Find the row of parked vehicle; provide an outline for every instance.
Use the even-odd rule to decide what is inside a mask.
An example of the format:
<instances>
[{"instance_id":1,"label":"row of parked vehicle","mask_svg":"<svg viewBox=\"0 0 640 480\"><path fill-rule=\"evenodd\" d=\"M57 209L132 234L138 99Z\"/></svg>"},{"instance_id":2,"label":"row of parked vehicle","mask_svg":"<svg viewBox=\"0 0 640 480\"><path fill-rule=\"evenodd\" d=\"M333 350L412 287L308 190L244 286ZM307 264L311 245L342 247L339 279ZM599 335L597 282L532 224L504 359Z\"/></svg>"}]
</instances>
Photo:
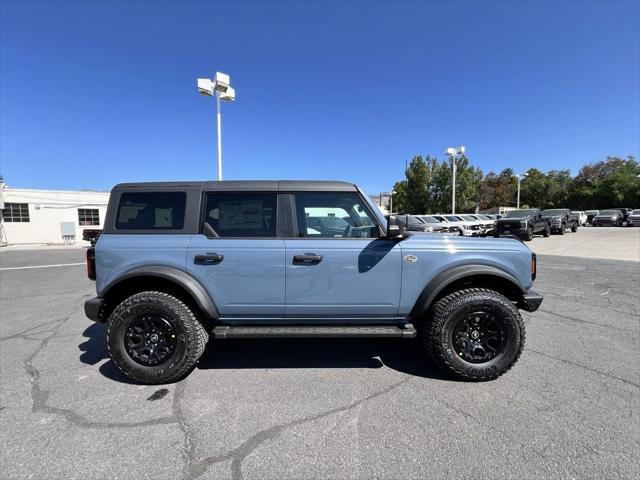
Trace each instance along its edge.
<instances>
[{"instance_id":1,"label":"row of parked vehicle","mask_svg":"<svg viewBox=\"0 0 640 480\"><path fill-rule=\"evenodd\" d=\"M398 215L398 220L408 231L449 234L474 237L487 236L514 236L529 242L537 234L547 237L553 234L564 235L566 231L577 232L579 226L590 224L594 226L609 225L620 226L625 225L629 226L640 225L640 210L622 209L611 209L600 211L572 211L568 209L521 209L510 211L503 215L473 214Z\"/></svg>"},{"instance_id":2,"label":"row of parked vehicle","mask_svg":"<svg viewBox=\"0 0 640 480\"><path fill-rule=\"evenodd\" d=\"M640 226L640 209L622 208L612 208L614 209L598 210L589 210L585 212L578 212L584 214L585 224L589 224L593 226L625 226L629 227L636 226Z\"/></svg>"}]
</instances>

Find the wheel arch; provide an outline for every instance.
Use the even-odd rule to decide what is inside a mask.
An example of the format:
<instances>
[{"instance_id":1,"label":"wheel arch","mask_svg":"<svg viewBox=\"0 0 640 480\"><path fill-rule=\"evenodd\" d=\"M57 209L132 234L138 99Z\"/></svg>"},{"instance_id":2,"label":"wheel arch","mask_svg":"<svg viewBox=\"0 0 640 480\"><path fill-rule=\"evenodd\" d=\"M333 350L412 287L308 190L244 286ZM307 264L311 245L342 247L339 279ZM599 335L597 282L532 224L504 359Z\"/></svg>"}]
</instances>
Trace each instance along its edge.
<instances>
[{"instance_id":1,"label":"wheel arch","mask_svg":"<svg viewBox=\"0 0 640 480\"><path fill-rule=\"evenodd\" d=\"M219 312L213 300L202 285L189 274L176 268L165 266L145 266L129 271L106 286L101 293L101 297L105 300L105 310L102 317L107 319L112 310L126 297L144 291L157 290L172 294L177 297L199 313L203 319L215 319L219 317Z\"/></svg>"},{"instance_id":2,"label":"wheel arch","mask_svg":"<svg viewBox=\"0 0 640 480\"><path fill-rule=\"evenodd\" d=\"M514 276L498 268L485 265L462 265L442 272L432 279L425 287L419 296L410 313L410 317L417 318L424 316L432 304L453 291L463 288L487 288L497 291L516 303L521 300L525 291Z\"/></svg>"}]
</instances>

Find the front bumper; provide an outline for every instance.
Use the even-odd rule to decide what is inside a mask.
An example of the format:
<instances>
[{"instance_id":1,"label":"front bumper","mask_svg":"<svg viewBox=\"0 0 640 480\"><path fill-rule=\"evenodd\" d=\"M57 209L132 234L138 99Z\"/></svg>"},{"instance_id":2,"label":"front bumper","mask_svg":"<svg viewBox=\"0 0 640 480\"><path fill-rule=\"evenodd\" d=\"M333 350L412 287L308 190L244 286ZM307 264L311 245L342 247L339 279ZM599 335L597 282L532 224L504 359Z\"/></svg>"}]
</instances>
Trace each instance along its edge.
<instances>
[{"instance_id":1,"label":"front bumper","mask_svg":"<svg viewBox=\"0 0 640 480\"><path fill-rule=\"evenodd\" d=\"M543 296L532 290L530 290L524 294L521 301L516 305L521 309L529 312L533 312L537 310L540 306L543 300Z\"/></svg>"},{"instance_id":2,"label":"front bumper","mask_svg":"<svg viewBox=\"0 0 640 480\"><path fill-rule=\"evenodd\" d=\"M107 320L103 316L104 305L105 307L105 301L100 297L95 297L85 301L84 306L85 315L91 320L96 322L103 323Z\"/></svg>"}]
</instances>

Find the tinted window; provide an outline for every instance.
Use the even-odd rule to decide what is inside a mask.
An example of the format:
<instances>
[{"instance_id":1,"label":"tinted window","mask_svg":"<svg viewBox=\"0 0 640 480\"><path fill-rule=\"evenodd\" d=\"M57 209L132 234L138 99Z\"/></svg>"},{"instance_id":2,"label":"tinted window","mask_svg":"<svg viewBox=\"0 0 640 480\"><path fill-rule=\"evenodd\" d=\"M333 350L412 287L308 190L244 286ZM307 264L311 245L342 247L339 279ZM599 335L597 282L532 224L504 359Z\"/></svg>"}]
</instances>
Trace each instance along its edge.
<instances>
[{"instance_id":1,"label":"tinted window","mask_svg":"<svg viewBox=\"0 0 640 480\"><path fill-rule=\"evenodd\" d=\"M185 192L137 192L135 193L123 193L120 198L116 219L116 229L121 230L179 230L183 228L184 223L186 196Z\"/></svg>"},{"instance_id":2,"label":"tinted window","mask_svg":"<svg viewBox=\"0 0 640 480\"><path fill-rule=\"evenodd\" d=\"M297 235L301 237L327 237L331 238L340 237L371 238L378 236L378 230L373 216L364 205L359 195L354 192L333 193L329 192L318 192L316 193L300 193L294 194L295 211L297 224Z\"/></svg>"},{"instance_id":3,"label":"tinted window","mask_svg":"<svg viewBox=\"0 0 640 480\"><path fill-rule=\"evenodd\" d=\"M209 224L218 235L223 238L244 237L276 237L276 213L277 197L275 193L257 193L233 192L229 193L212 193L207 195L205 207L204 221Z\"/></svg>"}]
</instances>

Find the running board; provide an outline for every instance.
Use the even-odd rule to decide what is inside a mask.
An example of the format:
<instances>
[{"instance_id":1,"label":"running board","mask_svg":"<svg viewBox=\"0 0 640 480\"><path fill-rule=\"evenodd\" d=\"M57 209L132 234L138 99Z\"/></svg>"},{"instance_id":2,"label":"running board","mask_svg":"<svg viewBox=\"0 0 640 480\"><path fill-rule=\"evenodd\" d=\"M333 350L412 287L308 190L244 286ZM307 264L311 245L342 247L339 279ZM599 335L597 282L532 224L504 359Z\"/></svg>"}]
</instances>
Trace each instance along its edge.
<instances>
[{"instance_id":1,"label":"running board","mask_svg":"<svg viewBox=\"0 0 640 480\"><path fill-rule=\"evenodd\" d=\"M367 337L388 338L414 338L418 334L412 324L406 324L401 327L395 326L215 326L212 332L216 339L241 338L301 338L310 337L323 338Z\"/></svg>"}]
</instances>

